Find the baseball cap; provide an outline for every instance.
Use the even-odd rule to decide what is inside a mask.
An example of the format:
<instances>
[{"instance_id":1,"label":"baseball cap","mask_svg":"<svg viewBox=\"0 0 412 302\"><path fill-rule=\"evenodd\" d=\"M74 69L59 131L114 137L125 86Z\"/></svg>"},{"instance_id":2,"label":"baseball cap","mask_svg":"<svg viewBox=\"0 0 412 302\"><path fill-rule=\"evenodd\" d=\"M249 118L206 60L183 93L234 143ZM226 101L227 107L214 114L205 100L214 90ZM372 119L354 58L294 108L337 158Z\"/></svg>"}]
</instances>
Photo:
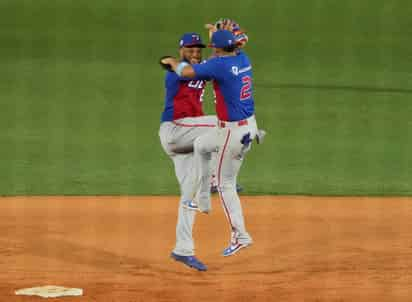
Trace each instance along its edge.
<instances>
[{"instance_id":1,"label":"baseball cap","mask_svg":"<svg viewBox=\"0 0 412 302\"><path fill-rule=\"evenodd\" d=\"M204 48L206 47L202 42L200 35L196 33L192 32L193 33L187 33L183 34L179 42L179 44L180 48L185 47L197 47Z\"/></svg>"},{"instance_id":2,"label":"baseball cap","mask_svg":"<svg viewBox=\"0 0 412 302\"><path fill-rule=\"evenodd\" d=\"M235 38L232 32L227 30L218 30L212 34L211 45L210 43L209 47L216 48L222 48L234 45L235 43Z\"/></svg>"}]
</instances>

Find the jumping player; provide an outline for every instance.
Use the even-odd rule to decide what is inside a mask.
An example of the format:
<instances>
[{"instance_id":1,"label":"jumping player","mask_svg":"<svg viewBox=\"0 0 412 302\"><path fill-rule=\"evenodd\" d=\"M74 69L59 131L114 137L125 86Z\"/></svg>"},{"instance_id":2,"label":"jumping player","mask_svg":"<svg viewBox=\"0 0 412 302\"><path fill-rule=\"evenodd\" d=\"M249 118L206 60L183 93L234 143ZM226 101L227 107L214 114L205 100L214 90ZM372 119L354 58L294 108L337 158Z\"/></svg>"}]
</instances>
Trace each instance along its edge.
<instances>
[{"instance_id":1,"label":"jumping player","mask_svg":"<svg viewBox=\"0 0 412 302\"><path fill-rule=\"evenodd\" d=\"M251 143L258 133L254 112L254 105L252 81L252 67L248 57L243 51L236 51L235 38L231 31L225 30L218 30L212 34L211 44L216 56L202 64L190 64L186 62L181 62L174 58L164 58L162 63L170 66L178 76L203 80L212 79L216 96L216 110L219 121L216 129L196 139L194 144L196 180L201 188L205 186L206 176L209 172L210 153L218 148L218 182L220 198L231 228L231 238L229 246L223 252L223 256L231 256L241 249L252 244L252 239L246 230L240 200L236 190L236 179L244 157L251 147ZM206 212L210 204L201 204L202 200L198 200L198 207Z\"/></svg>"},{"instance_id":2,"label":"jumping player","mask_svg":"<svg viewBox=\"0 0 412 302\"><path fill-rule=\"evenodd\" d=\"M181 192L176 230L176 245L170 257L202 272L208 268L194 256L194 245L192 231L196 212L190 209L193 205L192 195L193 185L193 143L196 138L216 127L217 123L217 116L205 116L202 109L202 98L205 82L204 80L183 78L172 72L167 72L165 79L165 85L166 93L164 110L161 117L161 122L159 133L161 144L164 150L173 161L177 179L179 183ZM196 33L186 33L181 38L179 44L180 61L193 64L201 62L201 50L206 46L202 43L200 35ZM208 191L203 194L210 194Z\"/></svg>"}]
</instances>

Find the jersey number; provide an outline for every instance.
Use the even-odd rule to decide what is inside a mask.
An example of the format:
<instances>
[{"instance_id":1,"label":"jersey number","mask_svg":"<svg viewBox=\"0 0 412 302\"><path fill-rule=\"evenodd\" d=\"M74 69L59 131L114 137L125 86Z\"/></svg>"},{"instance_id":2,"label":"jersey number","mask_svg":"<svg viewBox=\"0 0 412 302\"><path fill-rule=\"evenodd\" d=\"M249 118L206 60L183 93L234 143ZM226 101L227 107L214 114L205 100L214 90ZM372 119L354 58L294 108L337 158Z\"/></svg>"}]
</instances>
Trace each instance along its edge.
<instances>
[{"instance_id":1,"label":"jersey number","mask_svg":"<svg viewBox=\"0 0 412 302\"><path fill-rule=\"evenodd\" d=\"M252 94L251 88L252 84L252 78L249 76L246 76L242 77L242 86L240 96L240 100L242 101L250 98Z\"/></svg>"},{"instance_id":2,"label":"jersey number","mask_svg":"<svg viewBox=\"0 0 412 302\"><path fill-rule=\"evenodd\" d=\"M205 81L199 80L192 80L188 83L188 87L192 88L201 89L203 88L204 82Z\"/></svg>"}]
</instances>

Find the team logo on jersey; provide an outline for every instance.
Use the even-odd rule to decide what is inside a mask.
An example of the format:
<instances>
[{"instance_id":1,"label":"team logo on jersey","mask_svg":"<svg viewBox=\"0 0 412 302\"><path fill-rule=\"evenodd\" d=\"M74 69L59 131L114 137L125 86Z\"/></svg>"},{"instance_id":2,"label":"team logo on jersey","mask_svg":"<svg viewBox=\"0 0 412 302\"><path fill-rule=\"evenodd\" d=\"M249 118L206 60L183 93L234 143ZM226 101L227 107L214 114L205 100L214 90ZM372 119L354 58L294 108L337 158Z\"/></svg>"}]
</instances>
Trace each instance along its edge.
<instances>
[{"instance_id":1,"label":"team logo on jersey","mask_svg":"<svg viewBox=\"0 0 412 302\"><path fill-rule=\"evenodd\" d=\"M232 72L236 77L239 73L239 70L237 66L232 66Z\"/></svg>"},{"instance_id":2,"label":"team logo on jersey","mask_svg":"<svg viewBox=\"0 0 412 302\"><path fill-rule=\"evenodd\" d=\"M244 68L239 69L237 66L232 66L232 70L231 70L234 75L237 76L242 73L249 71L253 68L250 65Z\"/></svg>"},{"instance_id":3,"label":"team logo on jersey","mask_svg":"<svg viewBox=\"0 0 412 302\"><path fill-rule=\"evenodd\" d=\"M192 80L188 83L188 87L198 89L203 89L204 85L204 81L202 80Z\"/></svg>"}]
</instances>

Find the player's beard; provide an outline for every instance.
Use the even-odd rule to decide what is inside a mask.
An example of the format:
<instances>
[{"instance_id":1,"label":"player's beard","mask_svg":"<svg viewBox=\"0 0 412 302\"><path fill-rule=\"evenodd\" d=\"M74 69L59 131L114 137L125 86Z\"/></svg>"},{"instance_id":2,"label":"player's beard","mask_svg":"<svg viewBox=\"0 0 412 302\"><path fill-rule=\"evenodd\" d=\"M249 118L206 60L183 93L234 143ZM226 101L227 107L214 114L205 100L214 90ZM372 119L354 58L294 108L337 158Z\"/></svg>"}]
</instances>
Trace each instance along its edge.
<instances>
[{"instance_id":1,"label":"player's beard","mask_svg":"<svg viewBox=\"0 0 412 302\"><path fill-rule=\"evenodd\" d=\"M181 60L190 64L197 64L201 63L202 59L202 55L201 50L200 50L196 48L195 49L181 48L180 51L180 56Z\"/></svg>"},{"instance_id":2,"label":"player's beard","mask_svg":"<svg viewBox=\"0 0 412 302\"><path fill-rule=\"evenodd\" d=\"M184 61L190 64L198 64L200 63L202 58L201 57L197 58L188 56L183 56L183 61Z\"/></svg>"},{"instance_id":3,"label":"player's beard","mask_svg":"<svg viewBox=\"0 0 412 302\"><path fill-rule=\"evenodd\" d=\"M190 64L199 64L201 62L201 58L198 59L194 58L190 58L184 57L183 60L184 61Z\"/></svg>"}]
</instances>

